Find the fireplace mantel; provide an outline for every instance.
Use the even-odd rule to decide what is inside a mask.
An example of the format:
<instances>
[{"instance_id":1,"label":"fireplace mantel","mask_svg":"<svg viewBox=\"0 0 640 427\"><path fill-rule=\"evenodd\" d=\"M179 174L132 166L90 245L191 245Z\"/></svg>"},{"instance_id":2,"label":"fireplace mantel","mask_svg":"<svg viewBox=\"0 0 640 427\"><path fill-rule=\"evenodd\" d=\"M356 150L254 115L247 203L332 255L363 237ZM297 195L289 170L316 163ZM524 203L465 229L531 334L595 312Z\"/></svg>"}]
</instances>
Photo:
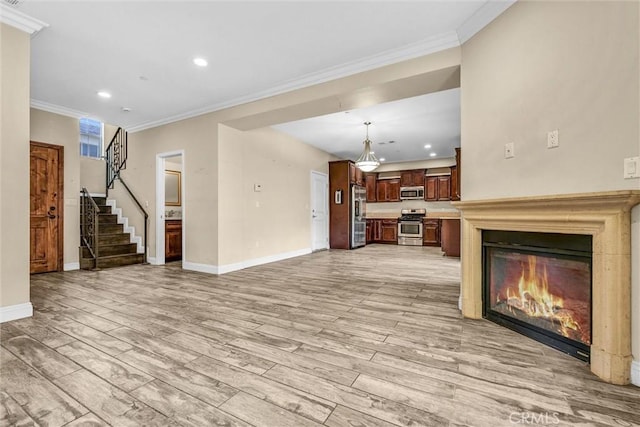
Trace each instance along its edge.
<instances>
[{"instance_id":1,"label":"fireplace mantel","mask_svg":"<svg viewBox=\"0 0 640 427\"><path fill-rule=\"evenodd\" d=\"M631 348L631 226L630 209L640 202L640 191L636 190L482 200L452 202L462 213L461 233L462 246L461 257L462 271L461 294L462 313L467 318L482 319L482 230L495 230L585 234L593 236L592 293L592 326L591 371L605 381L616 384L628 384L630 380Z\"/></svg>"}]
</instances>

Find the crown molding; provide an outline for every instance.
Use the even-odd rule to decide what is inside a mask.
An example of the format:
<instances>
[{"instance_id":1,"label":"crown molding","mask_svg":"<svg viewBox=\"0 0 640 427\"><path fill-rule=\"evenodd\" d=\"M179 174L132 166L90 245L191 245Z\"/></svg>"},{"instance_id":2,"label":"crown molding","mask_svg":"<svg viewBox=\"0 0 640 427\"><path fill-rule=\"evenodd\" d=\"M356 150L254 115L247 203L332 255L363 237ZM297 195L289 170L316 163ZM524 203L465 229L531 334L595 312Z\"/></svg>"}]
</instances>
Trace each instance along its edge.
<instances>
[{"instance_id":1,"label":"crown molding","mask_svg":"<svg viewBox=\"0 0 640 427\"><path fill-rule=\"evenodd\" d=\"M467 41L516 2L518 0L488 0L478 10L459 27L456 31L459 39L459 43L462 44Z\"/></svg>"},{"instance_id":2,"label":"crown molding","mask_svg":"<svg viewBox=\"0 0 640 427\"><path fill-rule=\"evenodd\" d=\"M128 128L128 132L133 133L205 114L240 105L314 85L368 71L385 66L412 59L455 47L460 45L457 32L448 32L414 43L409 44L397 49L391 49L381 53L305 75L301 77L283 82L268 89L251 94L176 115L153 121L141 123Z\"/></svg>"},{"instance_id":3,"label":"crown molding","mask_svg":"<svg viewBox=\"0 0 640 427\"><path fill-rule=\"evenodd\" d=\"M49 26L49 24L34 18L13 8L0 3L0 22L7 24L28 33L32 35Z\"/></svg>"},{"instance_id":4,"label":"crown molding","mask_svg":"<svg viewBox=\"0 0 640 427\"><path fill-rule=\"evenodd\" d=\"M85 117L91 117L91 115L87 113L61 106L34 99L30 99L30 104L31 108L33 108L57 114L70 117L79 119Z\"/></svg>"}]
</instances>

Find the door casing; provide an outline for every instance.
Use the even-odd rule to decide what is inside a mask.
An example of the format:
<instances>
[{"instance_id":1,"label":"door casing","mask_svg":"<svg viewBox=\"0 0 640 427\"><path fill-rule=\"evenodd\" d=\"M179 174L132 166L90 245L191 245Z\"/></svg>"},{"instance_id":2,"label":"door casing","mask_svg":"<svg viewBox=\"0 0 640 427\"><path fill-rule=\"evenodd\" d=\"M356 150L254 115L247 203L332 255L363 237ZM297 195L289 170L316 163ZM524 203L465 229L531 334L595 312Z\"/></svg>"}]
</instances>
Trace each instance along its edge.
<instances>
[{"instance_id":1,"label":"door casing","mask_svg":"<svg viewBox=\"0 0 640 427\"><path fill-rule=\"evenodd\" d=\"M310 202L311 206L311 247L312 251L328 249L329 245L328 239L329 235L328 188L328 175L317 171L311 171L311 183L310 187L311 198ZM314 209L317 203L322 204L324 212L324 221L322 224L318 224L314 217L315 214ZM316 188L314 184L314 180L319 180L322 184L324 191L317 194L315 190ZM316 245L317 240L316 235L318 231L322 231L324 238L322 245ZM322 230L318 230L318 226L322 228Z\"/></svg>"}]
</instances>

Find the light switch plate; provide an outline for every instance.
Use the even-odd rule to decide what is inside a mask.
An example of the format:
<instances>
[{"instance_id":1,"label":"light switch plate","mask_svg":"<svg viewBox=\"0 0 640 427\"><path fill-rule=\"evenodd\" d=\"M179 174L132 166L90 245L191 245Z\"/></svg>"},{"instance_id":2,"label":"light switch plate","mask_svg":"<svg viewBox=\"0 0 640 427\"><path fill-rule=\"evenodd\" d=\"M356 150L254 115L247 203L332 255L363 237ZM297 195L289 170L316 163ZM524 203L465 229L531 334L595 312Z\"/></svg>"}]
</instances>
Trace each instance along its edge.
<instances>
[{"instance_id":1,"label":"light switch plate","mask_svg":"<svg viewBox=\"0 0 640 427\"><path fill-rule=\"evenodd\" d=\"M632 157L624 159L624 179L640 178L640 157Z\"/></svg>"},{"instance_id":2,"label":"light switch plate","mask_svg":"<svg viewBox=\"0 0 640 427\"><path fill-rule=\"evenodd\" d=\"M550 131L548 132L547 137L547 148L555 148L559 147L559 134L557 128L556 130Z\"/></svg>"},{"instance_id":3,"label":"light switch plate","mask_svg":"<svg viewBox=\"0 0 640 427\"><path fill-rule=\"evenodd\" d=\"M505 144L504 153L505 160L506 159L513 158L515 155L514 147L514 143L512 142L510 143Z\"/></svg>"}]
</instances>

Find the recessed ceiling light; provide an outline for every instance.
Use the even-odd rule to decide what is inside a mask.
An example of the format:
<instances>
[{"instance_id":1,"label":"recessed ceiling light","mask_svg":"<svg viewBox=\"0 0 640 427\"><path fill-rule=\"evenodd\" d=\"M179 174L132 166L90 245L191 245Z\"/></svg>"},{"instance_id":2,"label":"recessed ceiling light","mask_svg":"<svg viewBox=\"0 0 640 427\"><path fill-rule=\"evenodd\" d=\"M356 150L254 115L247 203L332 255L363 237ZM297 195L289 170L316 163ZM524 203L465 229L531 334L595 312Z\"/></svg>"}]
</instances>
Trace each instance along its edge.
<instances>
[{"instance_id":1,"label":"recessed ceiling light","mask_svg":"<svg viewBox=\"0 0 640 427\"><path fill-rule=\"evenodd\" d=\"M122 107L121 111L127 113L132 111L132 109L128 107Z\"/></svg>"},{"instance_id":2,"label":"recessed ceiling light","mask_svg":"<svg viewBox=\"0 0 640 427\"><path fill-rule=\"evenodd\" d=\"M201 67L206 67L208 64L207 60L203 59L205 58L198 57L193 59L193 63L198 66Z\"/></svg>"},{"instance_id":3,"label":"recessed ceiling light","mask_svg":"<svg viewBox=\"0 0 640 427\"><path fill-rule=\"evenodd\" d=\"M97 94L98 96L106 99L111 98L111 94L105 91L101 91L97 92Z\"/></svg>"},{"instance_id":4,"label":"recessed ceiling light","mask_svg":"<svg viewBox=\"0 0 640 427\"><path fill-rule=\"evenodd\" d=\"M390 144L393 144L397 142L395 140L391 140L387 142Z\"/></svg>"},{"instance_id":5,"label":"recessed ceiling light","mask_svg":"<svg viewBox=\"0 0 640 427\"><path fill-rule=\"evenodd\" d=\"M386 158L380 158L379 160L382 162L386 161Z\"/></svg>"},{"instance_id":6,"label":"recessed ceiling light","mask_svg":"<svg viewBox=\"0 0 640 427\"><path fill-rule=\"evenodd\" d=\"M427 144L423 147L426 149L430 149L431 147L431 145L429 144Z\"/></svg>"},{"instance_id":7,"label":"recessed ceiling light","mask_svg":"<svg viewBox=\"0 0 640 427\"><path fill-rule=\"evenodd\" d=\"M430 153L430 157L435 157L437 154L435 152L431 152L433 153Z\"/></svg>"}]
</instances>

